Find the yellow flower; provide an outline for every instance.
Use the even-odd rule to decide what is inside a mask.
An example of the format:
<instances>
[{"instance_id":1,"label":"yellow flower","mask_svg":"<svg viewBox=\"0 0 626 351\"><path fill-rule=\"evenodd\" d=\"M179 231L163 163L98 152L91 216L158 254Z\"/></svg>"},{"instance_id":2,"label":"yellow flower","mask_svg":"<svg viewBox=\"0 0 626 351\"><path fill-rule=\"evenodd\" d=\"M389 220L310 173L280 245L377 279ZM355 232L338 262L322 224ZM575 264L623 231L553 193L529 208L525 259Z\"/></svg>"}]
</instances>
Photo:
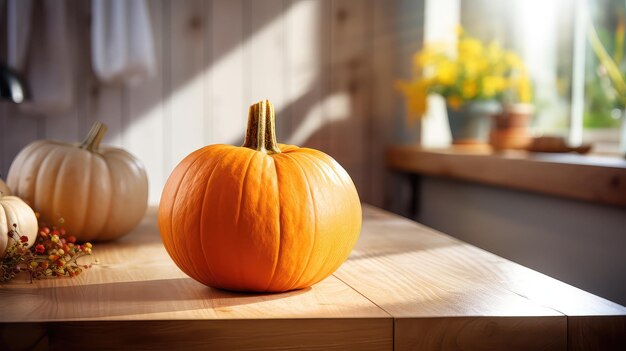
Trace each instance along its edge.
<instances>
[{"instance_id":1,"label":"yellow flower","mask_svg":"<svg viewBox=\"0 0 626 351\"><path fill-rule=\"evenodd\" d=\"M465 77L468 79L474 79L484 71L486 64L486 62L482 60L464 60L462 62L465 73Z\"/></svg>"},{"instance_id":2,"label":"yellow flower","mask_svg":"<svg viewBox=\"0 0 626 351\"><path fill-rule=\"evenodd\" d=\"M527 103L531 102L532 98L532 88L529 80L525 77L518 81L517 92L520 102Z\"/></svg>"},{"instance_id":3,"label":"yellow flower","mask_svg":"<svg viewBox=\"0 0 626 351\"><path fill-rule=\"evenodd\" d=\"M503 55L503 51L498 43L494 41L489 44L486 51L486 56L488 60L495 63L501 61Z\"/></svg>"},{"instance_id":4,"label":"yellow flower","mask_svg":"<svg viewBox=\"0 0 626 351\"><path fill-rule=\"evenodd\" d=\"M467 100L469 100L473 98L477 95L477 86L476 81L471 80L473 81L464 81L462 85L462 97Z\"/></svg>"},{"instance_id":5,"label":"yellow flower","mask_svg":"<svg viewBox=\"0 0 626 351\"><path fill-rule=\"evenodd\" d=\"M456 81L458 73L458 67L451 61L445 61L440 64L437 68L435 74L435 80L440 84L445 86L449 86L453 85Z\"/></svg>"},{"instance_id":6,"label":"yellow flower","mask_svg":"<svg viewBox=\"0 0 626 351\"><path fill-rule=\"evenodd\" d=\"M500 76L487 76L483 78L482 83L483 95L488 98L494 97L497 94L503 91L506 85L504 78Z\"/></svg>"},{"instance_id":7,"label":"yellow flower","mask_svg":"<svg viewBox=\"0 0 626 351\"><path fill-rule=\"evenodd\" d=\"M424 49L425 50L421 51L413 56L414 66L415 67L423 67L429 64L432 59L431 60L432 55Z\"/></svg>"},{"instance_id":8,"label":"yellow flower","mask_svg":"<svg viewBox=\"0 0 626 351\"><path fill-rule=\"evenodd\" d=\"M483 46L481 42L477 39L471 38L464 38L459 41L458 46L458 53L459 57L481 57L483 50Z\"/></svg>"},{"instance_id":9,"label":"yellow flower","mask_svg":"<svg viewBox=\"0 0 626 351\"><path fill-rule=\"evenodd\" d=\"M398 90L405 95L405 99L409 122L413 122L423 116L427 109L427 91L429 84L426 80L415 80L410 82L400 81L395 84L397 90Z\"/></svg>"},{"instance_id":10,"label":"yellow flower","mask_svg":"<svg viewBox=\"0 0 626 351\"><path fill-rule=\"evenodd\" d=\"M424 48L413 56L413 62L414 66L425 67L425 66L434 65L445 56L444 54L447 50L447 45L440 43L429 43L425 44Z\"/></svg>"},{"instance_id":11,"label":"yellow flower","mask_svg":"<svg viewBox=\"0 0 626 351\"><path fill-rule=\"evenodd\" d=\"M455 47L445 42L426 44L423 49L413 56L413 79L396 83L396 89L404 95L406 103L409 121L413 121L422 117L427 109L427 96L429 92L438 93L445 97L449 106L457 109L461 107L463 103L480 98L492 98L497 97L501 94L506 97L511 96L522 102L529 102L532 98L532 87L525 65L518 55L501 47L496 41L485 45L478 39L470 37L460 26L457 30L456 57L453 53Z\"/></svg>"},{"instance_id":12,"label":"yellow flower","mask_svg":"<svg viewBox=\"0 0 626 351\"><path fill-rule=\"evenodd\" d=\"M520 69L525 68L523 63L521 59L515 54L511 52L508 52L504 55L504 59L505 63L516 69Z\"/></svg>"}]
</instances>

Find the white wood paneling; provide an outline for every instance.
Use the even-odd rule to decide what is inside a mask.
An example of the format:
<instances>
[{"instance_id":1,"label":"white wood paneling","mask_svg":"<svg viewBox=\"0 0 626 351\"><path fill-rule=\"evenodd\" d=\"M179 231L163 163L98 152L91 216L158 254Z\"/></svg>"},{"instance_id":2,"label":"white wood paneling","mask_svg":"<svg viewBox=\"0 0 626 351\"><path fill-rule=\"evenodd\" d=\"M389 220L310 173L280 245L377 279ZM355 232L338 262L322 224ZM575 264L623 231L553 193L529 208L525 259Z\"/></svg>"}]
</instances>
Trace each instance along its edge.
<instances>
[{"instance_id":1,"label":"white wood paneling","mask_svg":"<svg viewBox=\"0 0 626 351\"><path fill-rule=\"evenodd\" d=\"M345 168L352 178L361 196L367 199L370 187L366 183L368 175L365 169L366 155L368 151L368 144L364 143L367 123L370 115L370 76L371 60L369 48L371 37L371 1L334 0L332 11L331 60L331 77L330 81L331 93L335 99L329 100L328 112L335 114L336 118L330 125L330 154Z\"/></svg>"},{"instance_id":2,"label":"white wood paneling","mask_svg":"<svg viewBox=\"0 0 626 351\"><path fill-rule=\"evenodd\" d=\"M244 38L244 2L240 0L215 0L211 11L212 21L212 35L211 64L208 77L211 89L210 109L212 118L210 122L212 126L213 143L224 143L228 144L239 143L243 138L247 116L247 110L245 92L245 84L243 71L244 63L244 50L242 45Z\"/></svg>"},{"instance_id":3,"label":"white wood paneling","mask_svg":"<svg viewBox=\"0 0 626 351\"><path fill-rule=\"evenodd\" d=\"M396 29L393 17L395 9L394 2L384 1L374 1L373 16L373 33L371 45L371 54L372 60L371 73L372 79L371 83L372 95L371 104L372 108L370 122L366 126L368 139L364 141L369 147L369 163L366 167L370 170L369 174L371 178L369 180L370 187L369 202L377 206L383 206L384 202L385 188L389 182L390 178L385 166L385 147L393 143L393 123L394 115L402 113L398 107L404 106L399 95L389 93L390 88L398 77L396 68L394 64L397 58L394 48L397 43Z\"/></svg>"},{"instance_id":4,"label":"white wood paneling","mask_svg":"<svg viewBox=\"0 0 626 351\"><path fill-rule=\"evenodd\" d=\"M157 75L135 86L103 85L94 78L90 63L90 2L71 0L68 26L74 38L70 41L75 75L76 105L69 110L57 115L28 116L7 103L0 106L0 172L6 173L12 159L23 146L39 137L78 142L85 135L94 120L100 120L108 124L109 130L105 143L124 147L145 163L150 182L150 203L157 204L164 183L172 169L184 157L197 148L214 143L241 144L244 135L249 104L268 97L276 104L279 141L313 147L331 154L348 170L357 185L363 200L381 202L384 177L380 171L369 172L372 167L381 168L385 141L375 139L392 127L387 122L399 107L390 85L395 73L393 52L396 36L406 34L393 25L398 5L408 0L388 2L372 0L189 0L179 1L157 0L149 1L157 61ZM376 142L366 142L372 136Z\"/></svg>"},{"instance_id":5,"label":"white wood paneling","mask_svg":"<svg viewBox=\"0 0 626 351\"><path fill-rule=\"evenodd\" d=\"M329 9L330 2L324 1L296 0L289 3L289 7L285 15L286 45L286 89L288 104L283 117L290 120L290 137L282 142L290 144L303 145L322 150L328 149L328 136L323 136L320 132L326 121L322 103L325 92L325 80L324 68L328 65L330 30L328 25L329 21L328 17L324 16Z\"/></svg>"},{"instance_id":6,"label":"white wood paneling","mask_svg":"<svg viewBox=\"0 0 626 351\"><path fill-rule=\"evenodd\" d=\"M123 147L123 136L124 132L123 127L123 86L96 85L93 89L92 99L90 105L90 111L88 115L82 117L91 124L96 121L100 121L108 126L108 131L102 143L117 147Z\"/></svg>"},{"instance_id":7,"label":"white wood paneling","mask_svg":"<svg viewBox=\"0 0 626 351\"><path fill-rule=\"evenodd\" d=\"M207 145L212 144L215 137L213 125L213 112L211 106L213 102L213 91L211 75L211 69L213 62L213 35L214 30L213 11L213 7L214 1L206 1L204 5L204 12L205 24L203 27L203 41L204 53L203 57L204 61L203 94L204 105L203 116L203 145Z\"/></svg>"},{"instance_id":8,"label":"white wood paneling","mask_svg":"<svg viewBox=\"0 0 626 351\"><path fill-rule=\"evenodd\" d=\"M277 114L276 119L277 140L285 140L290 130L289 120L285 118L286 96L285 92L286 72L286 58L285 25L283 0L265 0L263 1L250 1L250 16L249 20L246 56L249 66L248 70L250 79L249 86L250 92L249 103L253 103L264 99L268 99L273 102Z\"/></svg>"},{"instance_id":9,"label":"white wood paneling","mask_svg":"<svg viewBox=\"0 0 626 351\"><path fill-rule=\"evenodd\" d=\"M3 151L5 155L16 155L20 150L31 142L38 139L38 132L43 121L41 116L35 116L31 114L23 114L20 110L18 106L4 103L3 109L1 110L4 115L4 120L1 141L3 145ZM13 157L4 157L2 161L3 171L0 172L5 180Z\"/></svg>"},{"instance_id":10,"label":"white wood paneling","mask_svg":"<svg viewBox=\"0 0 626 351\"><path fill-rule=\"evenodd\" d=\"M88 43L81 52L81 59L88 58L86 68L90 71L86 72L80 72L80 77L90 83L89 84L88 94L83 97L78 97L85 99L87 113L80 117L83 122L81 136L85 136L93 123L97 121L104 123L108 126L108 131L102 143L117 147L123 147L123 136L125 132L123 128L124 114L124 86L120 84L100 84L95 77L90 65L91 45L90 30L86 31L79 31L80 38ZM90 9L87 3L83 2L79 5L84 17L89 15ZM91 23L90 17L86 17L87 23Z\"/></svg>"},{"instance_id":11,"label":"white wood paneling","mask_svg":"<svg viewBox=\"0 0 626 351\"><path fill-rule=\"evenodd\" d=\"M164 145L162 136L164 132L163 127L163 105L162 101L164 89L163 84L163 24L163 0L153 0L148 2L151 15L150 19L154 38L154 45L156 60L156 74L142 84L129 87L125 90L125 98L124 143L124 147L143 162L149 175L149 203L157 203L161 195L162 187L167 176L164 171L164 158L163 153Z\"/></svg>"},{"instance_id":12,"label":"white wood paneling","mask_svg":"<svg viewBox=\"0 0 626 351\"><path fill-rule=\"evenodd\" d=\"M6 149L8 144L7 139L9 133L10 125L8 118L8 113L9 103L0 103L0 133L2 133L2 137L0 139L0 178L6 180L7 174L6 174L10 166L11 158L6 156L10 155L9 151Z\"/></svg>"},{"instance_id":13,"label":"white wood paneling","mask_svg":"<svg viewBox=\"0 0 626 351\"><path fill-rule=\"evenodd\" d=\"M169 25L170 42L169 51L169 95L166 99L165 103L171 122L168 129L170 133L171 143L170 147L171 157L170 164L165 166L171 170L188 154L204 145L204 79L205 75L204 56L204 28L207 24L205 5L211 4L202 0L184 0L170 3L168 14L170 18Z\"/></svg>"},{"instance_id":14,"label":"white wood paneling","mask_svg":"<svg viewBox=\"0 0 626 351\"><path fill-rule=\"evenodd\" d=\"M75 101L78 119L78 134L75 140L80 140L86 136L93 122L91 115L92 98L95 92L96 83L91 66L91 34L89 28L91 21L90 2L77 0L75 9L76 13L76 23L77 29L74 33L75 37L75 47L76 49L74 61L77 76Z\"/></svg>"},{"instance_id":15,"label":"white wood paneling","mask_svg":"<svg viewBox=\"0 0 626 351\"><path fill-rule=\"evenodd\" d=\"M43 120L45 127L46 138L68 142L77 142L81 136L79 133L79 115L77 101L68 111L47 116ZM69 40L67 49L70 51L69 57L71 61L72 68L71 72L74 85L74 92L75 96L80 96L80 80L83 78L81 74L83 70L85 61L87 61L89 56L84 55L86 47L89 44L84 41L74 40ZM67 11L67 21L66 23L68 32L73 33L77 32L81 18L81 12L77 7L76 0L72 0L68 2Z\"/></svg>"}]
</instances>

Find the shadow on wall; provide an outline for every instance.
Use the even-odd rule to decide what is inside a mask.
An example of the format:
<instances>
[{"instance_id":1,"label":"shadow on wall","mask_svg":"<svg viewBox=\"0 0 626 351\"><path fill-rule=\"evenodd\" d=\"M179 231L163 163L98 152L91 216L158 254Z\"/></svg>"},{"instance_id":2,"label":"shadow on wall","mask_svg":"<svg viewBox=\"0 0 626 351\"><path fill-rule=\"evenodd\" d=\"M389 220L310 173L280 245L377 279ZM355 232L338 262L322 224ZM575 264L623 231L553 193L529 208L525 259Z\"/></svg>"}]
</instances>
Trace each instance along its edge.
<instances>
[{"instance_id":1,"label":"shadow on wall","mask_svg":"<svg viewBox=\"0 0 626 351\"><path fill-rule=\"evenodd\" d=\"M150 179L150 203L157 203L161 188L170 172L185 155L202 146L214 143L242 144L248 105L266 97L275 103L277 114L278 142L298 144L319 149L333 156L350 173L363 200L382 204L383 150L385 142L391 139L391 119L400 114L401 105L391 87L396 76L395 47L403 36L413 39L412 46L421 41L420 2L400 0L390 2L337 0L333 1L228 1L224 0L172 2L161 0L148 2L154 34L158 76L138 86L100 86L90 68L89 2L71 2L68 27L80 37L72 42L76 104L71 110L61 114L40 116L26 115L13 105L0 105L0 172L6 174L13 158L21 148L33 140L41 138L75 141L82 139L94 121L101 120L110 127L105 143L124 147L145 163ZM400 11L407 3L416 8L414 12Z\"/></svg>"}]
</instances>

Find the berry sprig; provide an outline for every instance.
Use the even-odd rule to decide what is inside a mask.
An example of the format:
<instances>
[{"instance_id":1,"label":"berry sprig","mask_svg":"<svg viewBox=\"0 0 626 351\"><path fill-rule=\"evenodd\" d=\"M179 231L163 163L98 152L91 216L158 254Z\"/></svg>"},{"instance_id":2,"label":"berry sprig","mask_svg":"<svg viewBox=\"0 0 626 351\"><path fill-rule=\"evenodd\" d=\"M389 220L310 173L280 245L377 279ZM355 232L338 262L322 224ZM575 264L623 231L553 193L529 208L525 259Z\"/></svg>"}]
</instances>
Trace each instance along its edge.
<instances>
[{"instance_id":1,"label":"berry sprig","mask_svg":"<svg viewBox=\"0 0 626 351\"><path fill-rule=\"evenodd\" d=\"M24 263L30 261L32 255L31 251L27 249L28 243L28 238L24 236L20 236L17 233L17 225L13 224L12 230L11 228L7 234L8 236L8 241L7 248L4 255L1 260L0 265L0 282L6 282L12 280L21 270Z\"/></svg>"},{"instance_id":2,"label":"berry sprig","mask_svg":"<svg viewBox=\"0 0 626 351\"><path fill-rule=\"evenodd\" d=\"M88 242L83 244L76 243L76 236L68 235L63 228L50 227L40 221L38 235L34 247L28 248L28 238L19 234L15 223L8 233L9 243L4 255L0 260L0 282L7 282L13 279L18 273L25 271L29 273L31 282L35 279L59 277L73 277L79 274L84 270L90 268L93 264L78 264L78 258L92 254L92 244Z\"/></svg>"}]
</instances>

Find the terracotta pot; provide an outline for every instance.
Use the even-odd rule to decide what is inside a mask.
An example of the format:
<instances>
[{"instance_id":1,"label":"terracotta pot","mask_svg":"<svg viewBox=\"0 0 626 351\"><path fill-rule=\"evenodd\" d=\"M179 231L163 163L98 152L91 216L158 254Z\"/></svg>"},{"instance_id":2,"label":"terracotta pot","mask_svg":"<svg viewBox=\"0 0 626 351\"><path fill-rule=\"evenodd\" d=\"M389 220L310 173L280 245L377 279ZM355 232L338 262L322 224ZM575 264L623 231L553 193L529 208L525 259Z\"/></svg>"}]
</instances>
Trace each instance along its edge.
<instances>
[{"instance_id":1,"label":"terracotta pot","mask_svg":"<svg viewBox=\"0 0 626 351\"><path fill-rule=\"evenodd\" d=\"M504 106L501 114L494 115L492 127L489 138L490 143L494 149L524 149L529 145L531 138L529 128L533 115L534 109L532 105L526 104L513 104Z\"/></svg>"},{"instance_id":2,"label":"terracotta pot","mask_svg":"<svg viewBox=\"0 0 626 351\"><path fill-rule=\"evenodd\" d=\"M492 116L499 112L500 106L497 102L489 100L490 101L473 101L465 103L460 109L454 109L448 106L447 110L453 144L487 144Z\"/></svg>"}]
</instances>

